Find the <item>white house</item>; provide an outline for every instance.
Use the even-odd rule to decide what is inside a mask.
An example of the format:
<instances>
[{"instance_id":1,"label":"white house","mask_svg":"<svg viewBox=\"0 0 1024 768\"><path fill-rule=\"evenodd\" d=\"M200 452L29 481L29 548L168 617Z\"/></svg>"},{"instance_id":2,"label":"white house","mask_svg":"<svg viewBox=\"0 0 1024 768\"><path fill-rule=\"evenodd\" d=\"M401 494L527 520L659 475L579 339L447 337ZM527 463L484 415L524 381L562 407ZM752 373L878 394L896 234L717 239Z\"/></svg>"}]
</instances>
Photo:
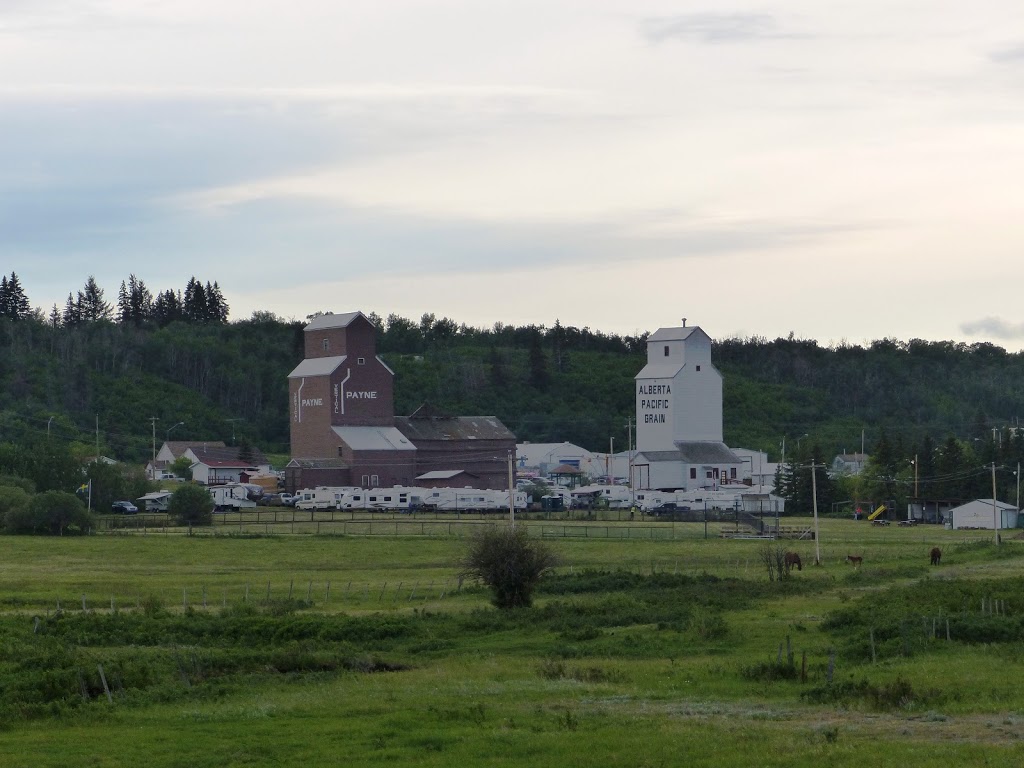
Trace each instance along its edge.
<instances>
[{"instance_id":1,"label":"white house","mask_svg":"<svg viewBox=\"0 0 1024 768\"><path fill-rule=\"evenodd\" d=\"M1018 509L1014 505L989 499L977 499L947 511L944 518L951 523L952 529L982 529L993 530L994 524L999 529L1016 528L1018 524Z\"/></svg>"},{"instance_id":2,"label":"white house","mask_svg":"<svg viewBox=\"0 0 1024 768\"><path fill-rule=\"evenodd\" d=\"M859 475L864 469L869 458L867 454L863 453L844 453L836 456L833 460L831 470L833 475Z\"/></svg>"},{"instance_id":3,"label":"white house","mask_svg":"<svg viewBox=\"0 0 1024 768\"><path fill-rule=\"evenodd\" d=\"M596 454L584 448L568 442L556 443L536 443L524 442L517 445L517 470L524 473L534 473L545 478L549 471L561 465L565 465L580 469L584 474L590 474L590 469L593 465Z\"/></svg>"},{"instance_id":4,"label":"white house","mask_svg":"<svg viewBox=\"0 0 1024 768\"><path fill-rule=\"evenodd\" d=\"M769 461L767 452L741 448L732 448L732 453L739 457L743 464L739 474L739 479L743 482L747 482L755 488L773 489L776 471L778 467L777 463Z\"/></svg>"}]
</instances>

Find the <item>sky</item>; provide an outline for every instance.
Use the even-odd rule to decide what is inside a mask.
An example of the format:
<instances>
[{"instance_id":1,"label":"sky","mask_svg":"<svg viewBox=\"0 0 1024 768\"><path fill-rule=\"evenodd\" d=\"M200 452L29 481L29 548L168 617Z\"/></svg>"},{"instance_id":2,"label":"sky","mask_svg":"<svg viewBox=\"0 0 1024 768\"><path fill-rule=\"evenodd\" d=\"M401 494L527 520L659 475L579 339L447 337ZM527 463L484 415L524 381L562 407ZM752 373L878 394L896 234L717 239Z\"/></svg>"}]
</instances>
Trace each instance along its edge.
<instances>
[{"instance_id":1,"label":"sky","mask_svg":"<svg viewBox=\"0 0 1024 768\"><path fill-rule=\"evenodd\" d=\"M114 301L121 281L134 273L153 290L182 289L191 276L220 284L236 321L261 310L300 320L317 311L362 311L417 319L426 312L473 326L561 324L630 335L688 321L717 338L798 336L829 344L866 344L881 338L990 342L1014 351L1024 348L1024 303L1018 300L1024 249L1024 2L981 0L968 4L913 0L734 2L730 0L290 0L0 0L0 273L16 272L33 304L47 310L81 288L90 274Z\"/></svg>"}]
</instances>

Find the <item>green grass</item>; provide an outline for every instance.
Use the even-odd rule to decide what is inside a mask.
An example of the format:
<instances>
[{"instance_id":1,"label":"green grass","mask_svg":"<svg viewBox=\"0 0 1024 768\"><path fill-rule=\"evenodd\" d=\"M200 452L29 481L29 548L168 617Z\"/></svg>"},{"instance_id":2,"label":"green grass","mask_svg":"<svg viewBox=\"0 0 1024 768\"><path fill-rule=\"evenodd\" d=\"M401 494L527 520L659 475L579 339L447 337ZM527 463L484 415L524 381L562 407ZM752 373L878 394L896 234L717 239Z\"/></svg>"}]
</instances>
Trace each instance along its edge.
<instances>
[{"instance_id":1,"label":"green grass","mask_svg":"<svg viewBox=\"0 0 1024 768\"><path fill-rule=\"evenodd\" d=\"M454 565L465 542L448 538L262 537L141 535L54 539L0 536L0 765L175 766L408 765L833 765L924 766L958 764L1021 765L1024 716L1021 574L1024 543L1008 540L997 550L985 535L930 528L876 528L848 521L822 520L822 566L809 565L782 583L768 581L758 559L761 542L683 537L670 541L587 539L550 541L563 563L539 588L534 609L501 614L488 605L488 594L471 583L459 588ZM808 564L814 561L814 542L787 542ZM928 566L928 549L943 546L943 566ZM846 553L864 555L860 570L844 562ZM113 689L110 704L103 690L99 664ZM991 615L982 613L982 600L1001 602ZM831 652L836 653L833 683L826 682ZM875 634L877 660L870 659L870 632Z\"/></svg>"}]
</instances>

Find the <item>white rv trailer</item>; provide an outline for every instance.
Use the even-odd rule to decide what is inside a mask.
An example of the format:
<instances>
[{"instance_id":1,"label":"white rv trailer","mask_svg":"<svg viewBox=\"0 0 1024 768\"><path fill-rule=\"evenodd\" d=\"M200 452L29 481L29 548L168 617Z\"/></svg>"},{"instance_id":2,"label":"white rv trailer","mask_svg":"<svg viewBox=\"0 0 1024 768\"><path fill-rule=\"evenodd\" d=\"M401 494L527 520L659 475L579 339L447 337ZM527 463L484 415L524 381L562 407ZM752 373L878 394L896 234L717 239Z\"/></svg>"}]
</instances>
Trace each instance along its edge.
<instances>
[{"instance_id":1,"label":"white rv trailer","mask_svg":"<svg viewBox=\"0 0 1024 768\"><path fill-rule=\"evenodd\" d=\"M345 493L356 489L350 486L340 487L319 486L314 489L303 489L297 493L297 500L294 506L299 509L311 510L318 509L340 508L341 499Z\"/></svg>"},{"instance_id":2,"label":"white rv trailer","mask_svg":"<svg viewBox=\"0 0 1024 768\"><path fill-rule=\"evenodd\" d=\"M611 509L629 508L632 500L630 487L611 485L602 485L594 484L575 488L571 492L574 507L594 506L601 501Z\"/></svg>"},{"instance_id":3,"label":"white rv trailer","mask_svg":"<svg viewBox=\"0 0 1024 768\"><path fill-rule=\"evenodd\" d=\"M256 503L248 498L247 490L242 484L235 483L218 486L212 486L207 489L213 499L215 510L233 509L238 510L256 508Z\"/></svg>"},{"instance_id":4,"label":"white rv trailer","mask_svg":"<svg viewBox=\"0 0 1024 768\"><path fill-rule=\"evenodd\" d=\"M423 504L440 511L467 511L500 510L509 508L509 494L507 490L490 490L467 488L434 488L424 489ZM513 497L514 508L522 510L527 508L527 494L522 491L515 491Z\"/></svg>"}]
</instances>

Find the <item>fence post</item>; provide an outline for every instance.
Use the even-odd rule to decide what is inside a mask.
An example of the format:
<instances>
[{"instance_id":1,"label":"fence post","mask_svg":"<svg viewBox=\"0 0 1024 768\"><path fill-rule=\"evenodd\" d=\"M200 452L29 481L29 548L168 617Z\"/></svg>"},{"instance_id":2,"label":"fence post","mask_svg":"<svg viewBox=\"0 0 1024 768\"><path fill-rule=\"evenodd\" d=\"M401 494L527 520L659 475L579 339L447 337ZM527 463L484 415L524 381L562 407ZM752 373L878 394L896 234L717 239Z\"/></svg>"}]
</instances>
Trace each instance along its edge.
<instances>
[{"instance_id":1,"label":"fence post","mask_svg":"<svg viewBox=\"0 0 1024 768\"><path fill-rule=\"evenodd\" d=\"M109 703L113 703L112 695L110 690L101 664L97 665L103 687Z\"/></svg>"}]
</instances>

